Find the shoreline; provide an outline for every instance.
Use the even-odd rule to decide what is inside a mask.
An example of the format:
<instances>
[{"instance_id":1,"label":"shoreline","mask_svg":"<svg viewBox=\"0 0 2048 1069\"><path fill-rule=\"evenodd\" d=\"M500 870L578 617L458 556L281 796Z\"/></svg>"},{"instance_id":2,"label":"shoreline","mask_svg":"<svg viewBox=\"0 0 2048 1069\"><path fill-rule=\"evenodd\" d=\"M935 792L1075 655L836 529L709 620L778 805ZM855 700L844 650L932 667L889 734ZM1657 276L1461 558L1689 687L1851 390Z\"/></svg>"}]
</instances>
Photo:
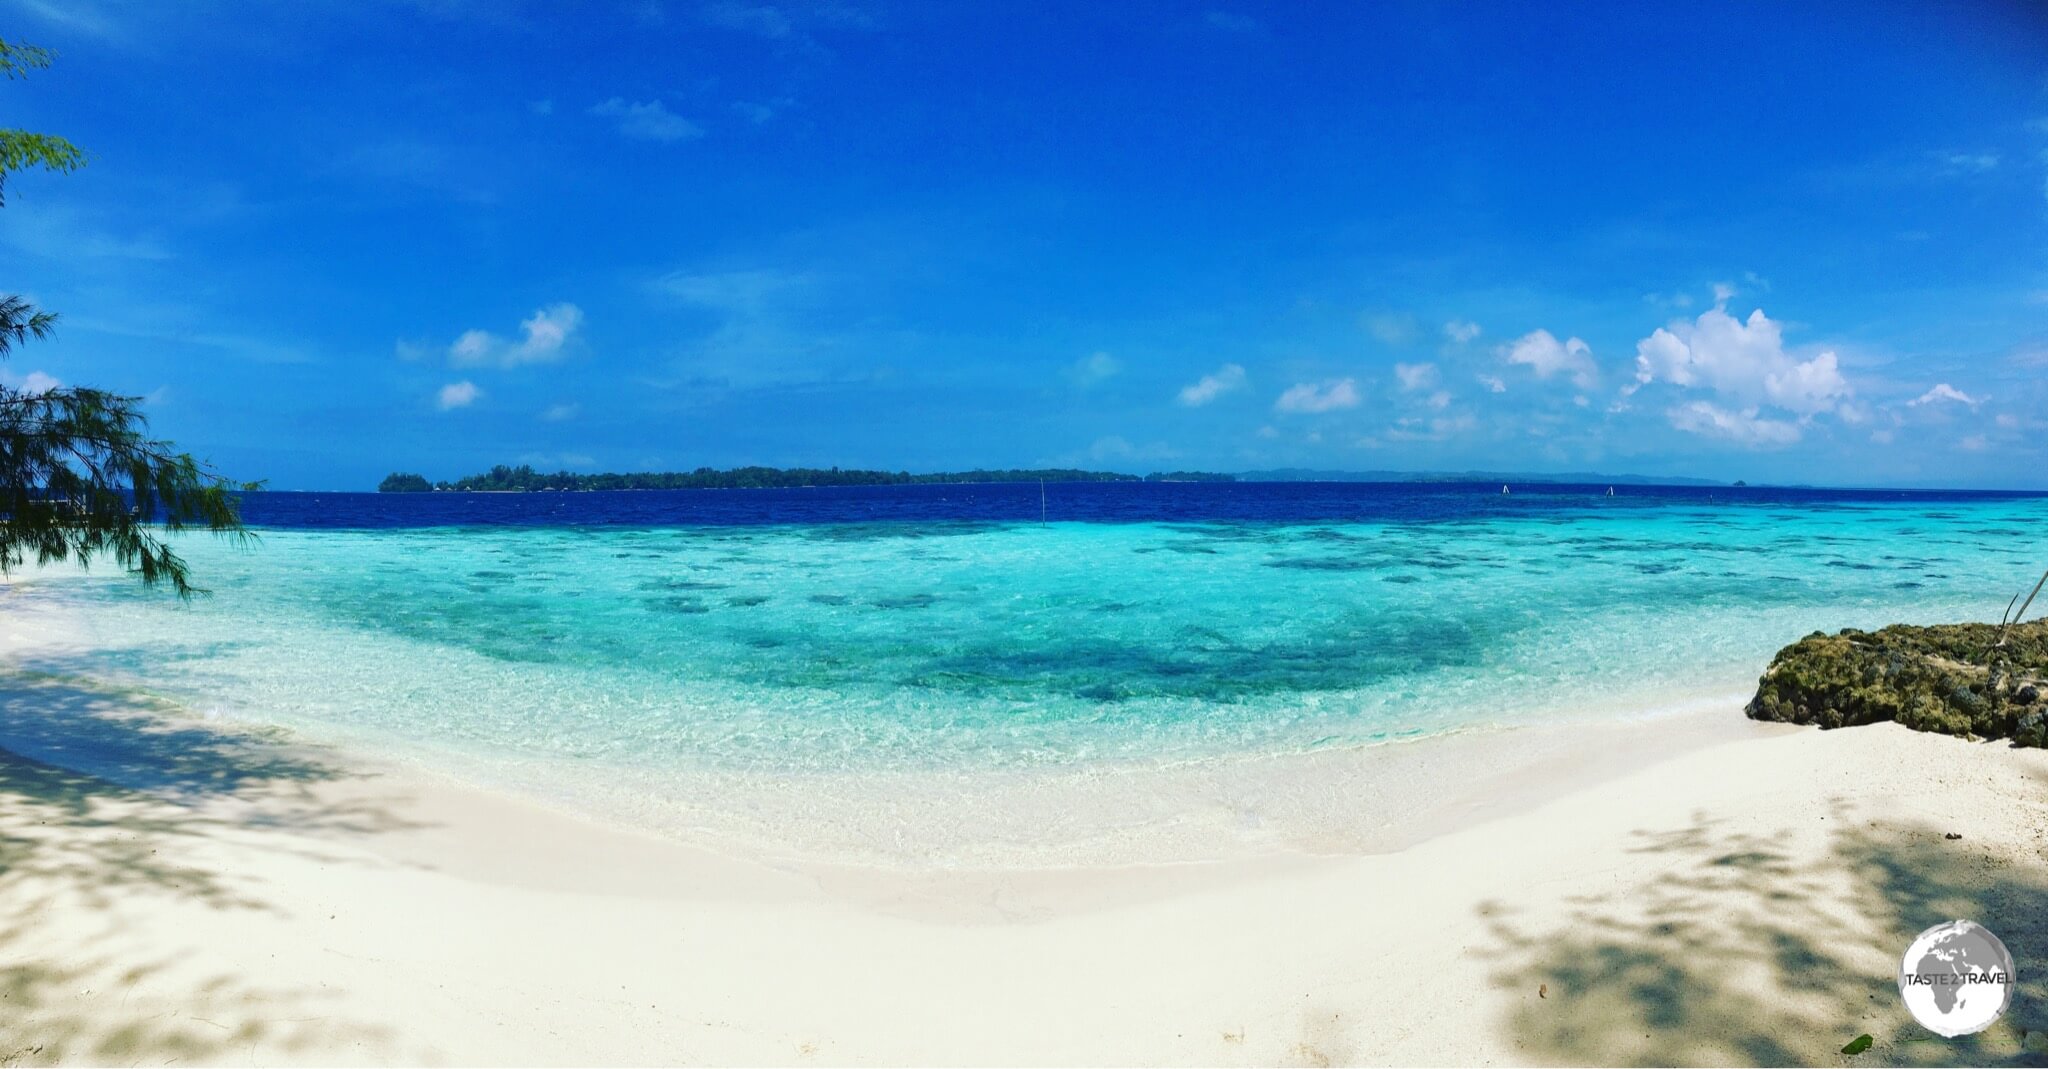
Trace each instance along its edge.
<instances>
[{"instance_id":1,"label":"shoreline","mask_svg":"<svg viewBox=\"0 0 2048 1069\"><path fill-rule=\"evenodd\" d=\"M805 771L564 764L495 749L469 750L336 722L281 726L245 711L189 708L123 680L100 680L60 668L48 681L98 692L184 726L280 741L356 769L490 793L593 825L646 835L762 864L860 871L1036 872L1239 863L1394 852L1698 748L1796 730L1743 717L1741 693L1696 684L1589 702L1544 717L1525 709L1505 720L1382 740L1271 752L1051 763L1035 767ZM90 665L100 636L82 608L26 616L31 632L0 630L0 689L27 664ZM12 750L30 758L80 762L79 740L59 736L43 749L15 737ZM124 752L118 760L140 767L148 757Z\"/></svg>"},{"instance_id":2,"label":"shoreline","mask_svg":"<svg viewBox=\"0 0 2048 1069\"><path fill-rule=\"evenodd\" d=\"M393 769L348 765L346 755L153 719L89 689L49 681L0 692L6 744L32 724L101 723L98 740L46 733L38 747L72 745L142 779L141 790L10 755L0 758L0 918L2 1033L21 1038L13 1063L197 1060L224 1063L520 1062L1366 1064L1621 1062L1823 1062L1859 1031L1879 1038L1858 1064L2019 1061L2022 1030L2048 1026L2048 755L1877 726L1832 732L1779 727L1587 779L1584 753L1529 770L1533 794L1500 793L1483 816L1389 853L1269 856L1223 862L1043 870L899 870L753 861L627 829L600 827L530 803ZM2006 1021L1954 1044L1918 1032L1895 998L1896 956L1912 933L1954 914L1987 924L2018 954L2021 987Z\"/></svg>"},{"instance_id":3,"label":"shoreline","mask_svg":"<svg viewBox=\"0 0 2048 1069\"><path fill-rule=\"evenodd\" d=\"M357 770L489 794L598 827L641 834L764 864L863 870L1036 871L1203 865L1292 857L1350 856L1398 851L1521 807L1702 747L1796 730L1746 719L1735 695L1666 693L1651 709L1584 711L1554 721L1494 724L1310 750L1004 769L735 773L714 769L613 769L562 776L557 767L322 725L308 730L232 715L202 714L128 684L76 676L31 674L5 664L26 652L73 654L84 636L42 645L0 639L0 691L29 682L88 692L177 729L242 737ZM0 749L93 774L149 763L120 739L111 757L92 757L99 720L84 716L65 729L45 723L40 741L0 727Z\"/></svg>"}]
</instances>

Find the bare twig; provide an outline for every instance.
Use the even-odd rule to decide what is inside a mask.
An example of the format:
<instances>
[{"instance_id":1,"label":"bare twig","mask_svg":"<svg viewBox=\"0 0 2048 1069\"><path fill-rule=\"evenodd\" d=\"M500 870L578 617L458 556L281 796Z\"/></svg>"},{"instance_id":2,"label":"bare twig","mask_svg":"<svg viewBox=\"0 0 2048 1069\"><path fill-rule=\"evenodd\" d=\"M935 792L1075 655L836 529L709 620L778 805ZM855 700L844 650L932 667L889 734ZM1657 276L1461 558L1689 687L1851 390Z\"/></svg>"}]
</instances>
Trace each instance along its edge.
<instances>
[{"instance_id":1,"label":"bare twig","mask_svg":"<svg viewBox=\"0 0 2048 1069\"><path fill-rule=\"evenodd\" d=\"M2028 595L2025 602L2021 604L2017 613L2012 615L2010 619L2002 622L1997 640L1994 644L1994 648L2002 647L2009 627L2023 618L2035 597L2041 590L2044 585L2048 585L2048 572L2044 572L2042 578Z\"/></svg>"}]
</instances>

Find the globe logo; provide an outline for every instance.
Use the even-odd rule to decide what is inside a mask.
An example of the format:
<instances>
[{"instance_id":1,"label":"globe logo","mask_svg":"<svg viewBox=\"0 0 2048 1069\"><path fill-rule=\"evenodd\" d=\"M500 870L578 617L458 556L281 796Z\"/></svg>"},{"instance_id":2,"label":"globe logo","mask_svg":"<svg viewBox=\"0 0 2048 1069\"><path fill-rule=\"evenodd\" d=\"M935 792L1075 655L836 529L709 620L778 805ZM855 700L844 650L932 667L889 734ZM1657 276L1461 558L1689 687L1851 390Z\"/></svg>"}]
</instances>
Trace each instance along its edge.
<instances>
[{"instance_id":1,"label":"globe logo","mask_svg":"<svg viewBox=\"0 0 2048 1069\"><path fill-rule=\"evenodd\" d=\"M1910 1013L1921 1025L1944 1037L1952 1038L1979 1032L2001 1017L2010 1003L2014 982L2014 961L2004 944L1990 931L1971 921L1958 920L1928 928L1912 941L1902 959L1899 977L1900 994Z\"/></svg>"}]
</instances>

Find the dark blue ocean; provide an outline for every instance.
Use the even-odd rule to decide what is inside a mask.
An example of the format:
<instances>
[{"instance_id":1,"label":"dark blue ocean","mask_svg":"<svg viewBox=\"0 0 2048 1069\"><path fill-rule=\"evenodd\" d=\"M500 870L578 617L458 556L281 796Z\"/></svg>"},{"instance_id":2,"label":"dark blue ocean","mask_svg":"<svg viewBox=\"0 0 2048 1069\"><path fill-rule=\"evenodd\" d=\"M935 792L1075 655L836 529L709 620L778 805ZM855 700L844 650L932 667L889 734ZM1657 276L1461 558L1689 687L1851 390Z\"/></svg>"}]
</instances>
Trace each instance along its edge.
<instances>
[{"instance_id":1,"label":"dark blue ocean","mask_svg":"<svg viewBox=\"0 0 2048 1069\"><path fill-rule=\"evenodd\" d=\"M1728 507L1761 506L1826 510L1878 505L1986 502L2041 497L2035 493L2006 492L1632 485L1605 485L1522 483L1503 496L1500 483L1057 483L1031 484L967 484L743 490L630 491L571 493L252 493L245 496L245 517L262 526L375 528L466 525L730 525L966 521L997 523L1033 522L1045 520L1094 523L1203 522L1288 524L1369 521L1420 523L1559 514L1587 508L1626 510L1694 506Z\"/></svg>"}]
</instances>

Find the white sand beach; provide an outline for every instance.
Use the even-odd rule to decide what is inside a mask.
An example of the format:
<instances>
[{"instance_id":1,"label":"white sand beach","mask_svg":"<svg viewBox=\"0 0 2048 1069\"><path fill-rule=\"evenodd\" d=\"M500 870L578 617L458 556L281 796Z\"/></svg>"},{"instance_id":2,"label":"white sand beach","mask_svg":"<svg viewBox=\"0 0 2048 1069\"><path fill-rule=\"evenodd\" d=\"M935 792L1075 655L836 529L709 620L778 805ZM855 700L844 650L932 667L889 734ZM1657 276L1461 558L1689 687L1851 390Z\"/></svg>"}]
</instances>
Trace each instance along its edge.
<instances>
[{"instance_id":1,"label":"white sand beach","mask_svg":"<svg viewBox=\"0 0 2048 1069\"><path fill-rule=\"evenodd\" d=\"M67 681L17 681L0 698L0 745L39 756L0 760L0 1064L1281 1064L1848 1063L1836 1050L1861 1032L1878 1041L1855 1064L1986 1062L2020 1058L2024 1031L2048 1026L2048 754L1876 726L1835 732L1754 725L1723 709L1724 734L1669 747L1545 757L1479 804L1392 853L1279 853L1211 864L1085 866L1037 870L876 868L748 859L584 820L349 754L226 734ZM1897 958L1914 932L1957 916L1990 926L2017 955L2020 988L2008 1017L1982 1035L1951 1044L1914 1026L1895 993Z\"/></svg>"}]
</instances>

